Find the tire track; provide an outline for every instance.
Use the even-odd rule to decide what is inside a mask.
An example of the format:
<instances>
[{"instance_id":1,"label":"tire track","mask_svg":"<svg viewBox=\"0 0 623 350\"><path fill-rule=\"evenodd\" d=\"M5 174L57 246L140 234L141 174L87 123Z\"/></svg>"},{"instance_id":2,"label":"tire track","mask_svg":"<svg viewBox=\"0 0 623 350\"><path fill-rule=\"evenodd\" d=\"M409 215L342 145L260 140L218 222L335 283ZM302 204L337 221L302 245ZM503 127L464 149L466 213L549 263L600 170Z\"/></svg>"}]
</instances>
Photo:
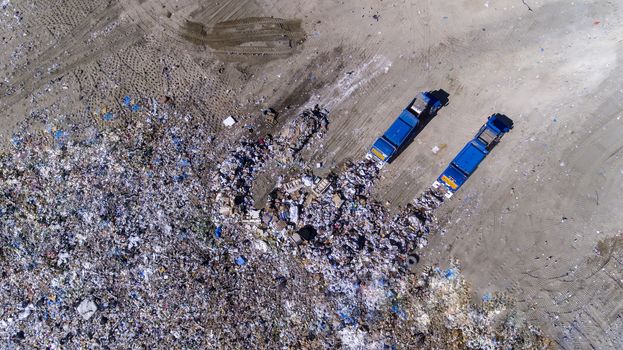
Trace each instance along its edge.
<instances>
[{"instance_id":1,"label":"tire track","mask_svg":"<svg viewBox=\"0 0 623 350\"><path fill-rule=\"evenodd\" d=\"M196 44L204 44L213 49L215 53L222 55L241 56L253 56L286 57L296 52L297 47L304 38L305 33L301 30L301 21L256 17L258 18L247 18L240 20L233 20L216 23L208 32L204 24L196 22L187 22L183 36L188 40Z\"/></svg>"},{"instance_id":2,"label":"tire track","mask_svg":"<svg viewBox=\"0 0 623 350\"><path fill-rule=\"evenodd\" d=\"M44 85L50 80L54 80L66 74L76 67L87 62L93 61L105 55L109 54L110 50L116 50L128 46L142 38L134 36L132 32L125 32L122 28L116 31L115 40L111 42L100 40L92 45L89 50L84 48L84 44L91 38L91 33L102 30L110 24L112 18L117 18L123 8L117 4L106 7L102 12L95 14L92 18L73 30L49 48L44 50L42 54L36 58L37 64L27 68L12 79L11 85L18 88L19 92L8 96L3 99L3 106L9 106L13 105ZM44 68L52 66L62 58L62 65L56 70L48 74L44 73L38 78L36 73Z\"/></svg>"}]
</instances>

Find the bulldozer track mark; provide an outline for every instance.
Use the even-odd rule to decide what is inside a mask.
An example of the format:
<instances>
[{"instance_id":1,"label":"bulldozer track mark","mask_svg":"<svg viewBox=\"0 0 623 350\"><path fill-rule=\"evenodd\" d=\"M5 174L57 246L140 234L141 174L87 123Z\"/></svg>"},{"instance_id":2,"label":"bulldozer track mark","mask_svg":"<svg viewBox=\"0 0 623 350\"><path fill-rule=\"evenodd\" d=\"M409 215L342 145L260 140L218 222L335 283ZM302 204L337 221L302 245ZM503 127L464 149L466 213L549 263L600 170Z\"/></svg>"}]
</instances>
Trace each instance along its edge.
<instances>
[{"instance_id":1,"label":"bulldozer track mark","mask_svg":"<svg viewBox=\"0 0 623 350\"><path fill-rule=\"evenodd\" d=\"M94 13L90 20L84 21L83 25L77 27L69 33L68 33L60 40L56 42L39 56L36 59L44 64L48 63L47 61L58 59L64 52L72 52L84 44L84 39L94 32L103 29L108 25L110 17L121 12L121 7L114 5L107 8L100 13ZM21 74L17 79L17 81L23 80L24 77L28 77L36 67L32 67L34 68Z\"/></svg>"},{"instance_id":2,"label":"bulldozer track mark","mask_svg":"<svg viewBox=\"0 0 623 350\"><path fill-rule=\"evenodd\" d=\"M253 40L261 39L268 40L273 40L272 37L283 38L287 38L291 37L284 33L284 30L280 28L267 28L259 30L254 29L242 30L232 30L231 33L221 32L215 35L213 33L206 35L205 40L210 43L213 44L232 42L245 42L249 41L249 36L251 36Z\"/></svg>"},{"instance_id":3,"label":"bulldozer track mark","mask_svg":"<svg viewBox=\"0 0 623 350\"><path fill-rule=\"evenodd\" d=\"M277 25L287 23L290 21L283 19L279 18L265 17L247 17L249 18L238 19L225 21L217 23L214 27L225 28L244 28L250 25L264 25L262 24Z\"/></svg>"},{"instance_id":4,"label":"bulldozer track mark","mask_svg":"<svg viewBox=\"0 0 623 350\"><path fill-rule=\"evenodd\" d=\"M609 160L615 156L623 150L623 145L622 145L619 147L608 156L606 160Z\"/></svg>"},{"instance_id":5,"label":"bulldozer track mark","mask_svg":"<svg viewBox=\"0 0 623 350\"><path fill-rule=\"evenodd\" d=\"M248 48L233 48L229 50L218 50L214 51L215 54L237 56L267 56L269 57L274 56L275 58L280 57L286 57L291 54L291 50L279 50L275 48L265 48L252 47Z\"/></svg>"},{"instance_id":6,"label":"bulldozer track mark","mask_svg":"<svg viewBox=\"0 0 623 350\"><path fill-rule=\"evenodd\" d=\"M104 41L96 42L89 51L84 49L84 43L91 39L91 34L104 29L109 25L111 18L117 16L121 11L121 7L117 5L106 6L101 12L96 12L92 18L84 22L55 42L36 58L39 64L25 69L12 79L12 85L20 87L20 91L4 99L4 105L11 105L24 98L48 82L66 74L79 65L93 61L108 53L129 45L140 39L129 35L120 35L118 39L112 42ZM38 72L55 64L61 57L64 63L55 71L36 76Z\"/></svg>"},{"instance_id":7,"label":"bulldozer track mark","mask_svg":"<svg viewBox=\"0 0 623 350\"><path fill-rule=\"evenodd\" d=\"M577 322L573 321L575 322L571 322L572 327L585 339L587 340L590 338L577 326ZM589 345L591 349L596 349L590 340L588 344L585 343L583 344L578 344L578 340L576 339L576 348L582 348L582 345ZM577 346L578 345L580 345L581 346Z\"/></svg>"},{"instance_id":8,"label":"bulldozer track mark","mask_svg":"<svg viewBox=\"0 0 623 350\"><path fill-rule=\"evenodd\" d=\"M567 283L575 281L573 280L569 281L561 280L559 279L569 276L570 272L567 272L563 274L555 276L549 277L547 277L539 276L533 273L533 271L525 271L520 274L526 275L532 278L539 280L560 280L560 282L564 282ZM541 267L538 267L537 270L541 270Z\"/></svg>"},{"instance_id":9,"label":"bulldozer track mark","mask_svg":"<svg viewBox=\"0 0 623 350\"><path fill-rule=\"evenodd\" d=\"M236 56L254 56L285 57L295 53L297 48L304 40L305 34L301 27L301 20L287 20L278 18L256 17L247 18L220 22L209 28L200 22L187 21L183 27L182 38L197 45L206 45L214 50L216 54Z\"/></svg>"},{"instance_id":10,"label":"bulldozer track mark","mask_svg":"<svg viewBox=\"0 0 623 350\"><path fill-rule=\"evenodd\" d=\"M258 10L253 1L245 0L230 0L222 3L216 3L216 6L208 6L210 5L203 6L199 9L191 13L191 18L195 19L199 19L201 23L210 24L220 21L228 20L237 15L239 15L239 17L251 18L248 12L254 14L258 12ZM248 16L241 15L238 13L245 8ZM237 20L242 20L241 18Z\"/></svg>"}]
</instances>

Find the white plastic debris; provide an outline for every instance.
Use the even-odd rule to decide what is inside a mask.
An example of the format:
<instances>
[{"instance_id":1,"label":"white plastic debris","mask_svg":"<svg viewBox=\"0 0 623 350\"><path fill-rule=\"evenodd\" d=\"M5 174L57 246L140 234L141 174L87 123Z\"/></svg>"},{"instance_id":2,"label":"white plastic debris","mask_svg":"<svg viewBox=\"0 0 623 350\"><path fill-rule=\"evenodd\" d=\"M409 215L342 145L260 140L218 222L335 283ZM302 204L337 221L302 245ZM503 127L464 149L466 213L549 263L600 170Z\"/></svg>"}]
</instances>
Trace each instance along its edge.
<instances>
[{"instance_id":1,"label":"white plastic debris","mask_svg":"<svg viewBox=\"0 0 623 350\"><path fill-rule=\"evenodd\" d=\"M309 187L313 186L314 182L314 181L313 177L307 175L302 177L302 181L305 186Z\"/></svg>"},{"instance_id":2,"label":"white plastic debris","mask_svg":"<svg viewBox=\"0 0 623 350\"><path fill-rule=\"evenodd\" d=\"M26 308L18 315L18 319L21 320L23 320L27 318L31 313L31 311L35 309L34 305L32 304L28 304Z\"/></svg>"},{"instance_id":3,"label":"white plastic debris","mask_svg":"<svg viewBox=\"0 0 623 350\"><path fill-rule=\"evenodd\" d=\"M84 299L79 305L77 308L77 310L81 317L85 320L87 320L91 318L97 310L97 306L96 305L92 300L88 299Z\"/></svg>"},{"instance_id":4,"label":"white plastic debris","mask_svg":"<svg viewBox=\"0 0 623 350\"><path fill-rule=\"evenodd\" d=\"M289 209L289 217L291 222L296 223L298 222L299 218L299 211L298 206L294 205L291 205Z\"/></svg>"},{"instance_id":5,"label":"white plastic debris","mask_svg":"<svg viewBox=\"0 0 623 350\"><path fill-rule=\"evenodd\" d=\"M230 127L237 123L237 121L231 116L230 116L223 120L223 124L228 127Z\"/></svg>"}]
</instances>

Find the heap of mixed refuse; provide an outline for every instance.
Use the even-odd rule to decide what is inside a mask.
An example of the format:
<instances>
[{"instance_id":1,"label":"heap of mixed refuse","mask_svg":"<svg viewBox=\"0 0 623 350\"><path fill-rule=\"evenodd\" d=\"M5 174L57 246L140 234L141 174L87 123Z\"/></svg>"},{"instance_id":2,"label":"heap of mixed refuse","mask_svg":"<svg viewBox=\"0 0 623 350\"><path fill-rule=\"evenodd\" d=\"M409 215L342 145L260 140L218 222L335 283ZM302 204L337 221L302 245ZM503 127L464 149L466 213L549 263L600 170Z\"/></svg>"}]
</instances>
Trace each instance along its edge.
<instances>
[{"instance_id":1,"label":"heap of mixed refuse","mask_svg":"<svg viewBox=\"0 0 623 350\"><path fill-rule=\"evenodd\" d=\"M546 347L546 340L509 308L510 302L502 295L489 295L476 304L457 267L444 270L418 265L419 251L426 246L428 235L440 229L433 213L444 197L430 189L394 215L370 194L381 171L376 163L365 159L351 161L323 177L316 175L303 155L305 149L318 145L329 127L328 112L318 107L300 113L275 134L218 143L220 136L207 133L192 116L178 114L173 107L153 100L136 100L129 115L121 118L108 113L102 120L74 122L43 114L31 116L12 140L13 148L0 156L0 267L3 281L0 291L0 339L9 348L310 348L394 349L403 348L533 349ZM274 174L277 183L260 204L253 197L254 182L261 175ZM44 133L29 132L34 121L47 126Z\"/></svg>"}]
</instances>

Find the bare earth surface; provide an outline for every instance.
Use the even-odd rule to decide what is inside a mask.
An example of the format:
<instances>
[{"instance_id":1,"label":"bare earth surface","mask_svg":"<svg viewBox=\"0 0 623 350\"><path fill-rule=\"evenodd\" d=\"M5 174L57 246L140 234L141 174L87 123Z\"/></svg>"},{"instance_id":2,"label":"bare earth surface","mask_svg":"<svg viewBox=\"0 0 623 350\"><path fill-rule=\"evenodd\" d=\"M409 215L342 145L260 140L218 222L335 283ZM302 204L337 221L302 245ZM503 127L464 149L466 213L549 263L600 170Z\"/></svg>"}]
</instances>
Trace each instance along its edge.
<instances>
[{"instance_id":1,"label":"bare earth surface","mask_svg":"<svg viewBox=\"0 0 623 350\"><path fill-rule=\"evenodd\" d=\"M319 103L331 112L331 125L321 146L307 152L327 170L360 156L419 91L443 89L449 94L449 104L441 109L396 161L384 168L374 194L393 209L406 204L422 193L492 113L504 113L516 124L457 195L437 212L443 230L422 253L422 264L443 264L456 257L477 298L486 292L506 291L518 301L517 308L562 349L619 349L623 347L623 255L621 193L623 186L623 4L617 1L489 0L434 1L430 0L382 1L301 1L233 0L217 1L73 1L65 2L4 0L0 12L0 142L8 150L14 129L28 116L42 114L62 122L65 115L85 115L99 120L107 110L123 110L123 96L169 96L180 110L199 117L204 128L223 140L234 136L223 130L222 120L232 114L243 124L268 106L280 113L279 125L305 108ZM430 150L437 145L442 150L435 154ZM45 132L48 125L34 125Z\"/></svg>"}]
</instances>

